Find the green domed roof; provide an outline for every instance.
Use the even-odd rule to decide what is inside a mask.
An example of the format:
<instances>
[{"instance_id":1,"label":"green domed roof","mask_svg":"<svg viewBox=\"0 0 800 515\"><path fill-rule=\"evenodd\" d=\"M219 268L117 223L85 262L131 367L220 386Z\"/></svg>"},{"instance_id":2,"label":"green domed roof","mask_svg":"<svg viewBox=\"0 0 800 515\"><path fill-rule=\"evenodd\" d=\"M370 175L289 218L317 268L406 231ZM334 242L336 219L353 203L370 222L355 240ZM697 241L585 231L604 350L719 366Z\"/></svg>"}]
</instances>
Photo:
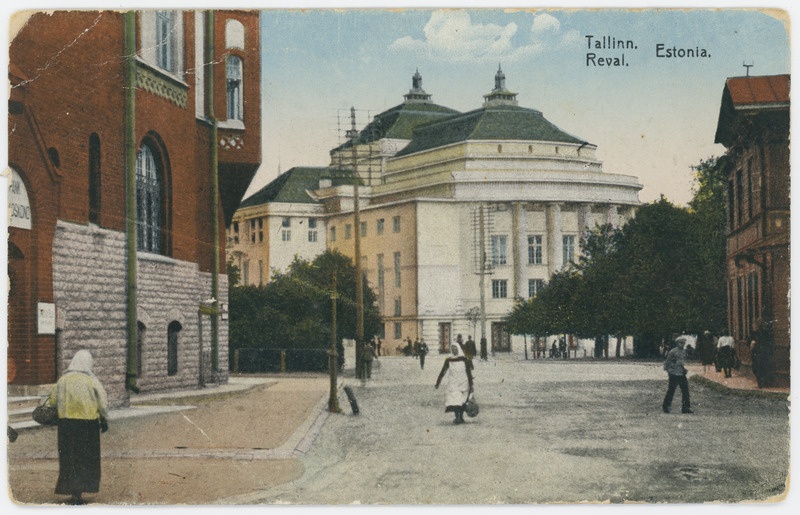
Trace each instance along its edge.
<instances>
[{"instance_id":1,"label":"green domed roof","mask_svg":"<svg viewBox=\"0 0 800 515\"><path fill-rule=\"evenodd\" d=\"M473 111L449 117L443 120L417 127L409 144L396 155L400 156L410 154L455 143L473 140L508 140L541 141L582 144L587 142L562 130L544 118L540 111L511 105L490 105Z\"/></svg>"},{"instance_id":2,"label":"green domed roof","mask_svg":"<svg viewBox=\"0 0 800 515\"><path fill-rule=\"evenodd\" d=\"M362 130L354 140L356 145L364 144L386 138L411 140L415 127L446 118L459 113L459 111L432 103L412 102L405 102L376 115L370 123ZM333 150L334 152L351 147L353 141L348 141Z\"/></svg>"}]
</instances>

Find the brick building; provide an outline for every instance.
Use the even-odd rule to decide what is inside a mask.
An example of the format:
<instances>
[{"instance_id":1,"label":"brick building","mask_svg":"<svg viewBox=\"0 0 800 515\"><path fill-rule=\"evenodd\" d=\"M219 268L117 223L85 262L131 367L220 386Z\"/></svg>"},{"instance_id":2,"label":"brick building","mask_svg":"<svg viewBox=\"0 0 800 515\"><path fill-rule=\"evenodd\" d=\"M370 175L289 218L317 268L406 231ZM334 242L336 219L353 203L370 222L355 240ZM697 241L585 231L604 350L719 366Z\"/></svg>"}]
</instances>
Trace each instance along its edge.
<instances>
[{"instance_id":1,"label":"brick building","mask_svg":"<svg viewBox=\"0 0 800 515\"><path fill-rule=\"evenodd\" d=\"M728 151L723 159L727 174L727 263L728 325L744 363L749 361L749 342L762 321L770 322L774 349L775 382L782 385L789 385L790 367L789 306L790 160L789 141L790 75L734 77L727 80L723 92L715 141L724 145Z\"/></svg>"},{"instance_id":2,"label":"brick building","mask_svg":"<svg viewBox=\"0 0 800 515\"><path fill-rule=\"evenodd\" d=\"M55 381L78 348L88 348L95 356L95 371L106 387L112 404L126 405L131 390L156 391L227 380L227 339L224 229L260 163L260 41L258 12L242 11L58 11L50 13L20 14L13 19L9 55L9 152L10 178L8 358L10 390L32 390Z\"/></svg>"}]
</instances>

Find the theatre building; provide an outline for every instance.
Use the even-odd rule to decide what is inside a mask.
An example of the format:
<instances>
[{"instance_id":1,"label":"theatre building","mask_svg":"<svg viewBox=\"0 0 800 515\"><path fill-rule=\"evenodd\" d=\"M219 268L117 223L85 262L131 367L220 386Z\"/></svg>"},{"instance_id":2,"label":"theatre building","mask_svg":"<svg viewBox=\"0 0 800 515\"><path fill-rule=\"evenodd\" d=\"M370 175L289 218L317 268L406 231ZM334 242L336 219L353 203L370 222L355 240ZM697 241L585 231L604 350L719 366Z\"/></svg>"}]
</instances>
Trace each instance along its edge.
<instances>
[{"instance_id":1,"label":"theatre building","mask_svg":"<svg viewBox=\"0 0 800 515\"><path fill-rule=\"evenodd\" d=\"M259 13L247 11L85 11L21 13L12 18L9 71L10 90L8 131L10 178L8 357L10 395L34 394L57 379L78 349L89 349L95 360L94 371L107 389L111 405L126 406L132 393L195 387L227 380L227 277L225 271L225 228L260 163L260 58Z\"/></svg>"},{"instance_id":2,"label":"theatre building","mask_svg":"<svg viewBox=\"0 0 800 515\"><path fill-rule=\"evenodd\" d=\"M727 172L727 268L728 326L743 362L749 363L749 344L755 332L763 322L770 328L772 342L775 374L773 380L779 385L789 385L790 374L789 295L790 260L789 245L790 223L790 156L789 143L790 75L731 77L726 82L723 92L715 141L728 149L722 160Z\"/></svg>"}]
</instances>

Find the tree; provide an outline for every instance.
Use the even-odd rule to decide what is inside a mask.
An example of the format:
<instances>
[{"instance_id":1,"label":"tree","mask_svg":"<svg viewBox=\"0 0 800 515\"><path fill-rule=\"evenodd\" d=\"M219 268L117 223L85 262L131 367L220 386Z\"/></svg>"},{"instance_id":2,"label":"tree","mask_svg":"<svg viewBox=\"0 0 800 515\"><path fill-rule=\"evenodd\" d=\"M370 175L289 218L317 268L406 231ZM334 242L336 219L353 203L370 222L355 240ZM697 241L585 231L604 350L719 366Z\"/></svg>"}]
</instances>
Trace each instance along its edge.
<instances>
[{"instance_id":1,"label":"tree","mask_svg":"<svg viewBox=\"0 0 800 515\"><path fill-rule=\"evenodd\" d=\"M311 261L296 258L285 273L275 273L267 284L261 287L247 286L232 288L230 298L229 344L231 353L240 348L325 349L330 346L332 316L331 299L334 275L336 275L338 340L355 337L355 267L349 258L335 251L327 251ZM365 283L364 299L365 313L365 337L370 338L379 333L382 327L382 321L376 303L376 296Z\"/></svg>"},{"instance_id":2,"label":"tree","mask_svg":"<svg viewBox=\"0 0 800 515\"><path fill-rule=\"evenodd\" d=\"M479 307L475 306L465 311L465 317L472 327L472 335L475 336L476 332L476 324L480 321L481 317L481 312Z\"/></svg>"},{"instance_id":3,"label":"tree","mask_svg":"<svg viewBox=\"0 0 800 515\"><path fill-rule=\"evenodd\" d=\"M535 298L516 304L506 319L512 333L541 335L569 333L584 337L606 338L610 335L634 335L634 353L640 356L655 355L661 342L675 334L723 331L725 324L725 226L724 203L725 179L721 164L713 158L694 166L695 178L694 196L688 209L675 206L664 198L640 207L636 216L620 230L607 225L590 232L582 243L582 254L576 266L554 274L549 283Z\"/></svg>"}]
</instances>

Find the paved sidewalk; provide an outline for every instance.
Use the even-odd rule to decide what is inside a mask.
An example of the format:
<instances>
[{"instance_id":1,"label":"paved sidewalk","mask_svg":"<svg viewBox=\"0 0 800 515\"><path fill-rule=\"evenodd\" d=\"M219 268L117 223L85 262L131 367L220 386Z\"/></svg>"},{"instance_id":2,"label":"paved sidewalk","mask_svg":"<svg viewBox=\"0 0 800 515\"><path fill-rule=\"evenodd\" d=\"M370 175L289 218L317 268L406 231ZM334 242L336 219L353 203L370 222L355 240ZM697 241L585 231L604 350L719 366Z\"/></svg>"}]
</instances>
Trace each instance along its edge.
<instances>
[{"instance_id":1,"label":"paved sidewalk","mask_svg":"<svg viewBox=\"0 0 800 515\"><path fill-rule=\"evenodd\" d=\"M716 372L714 365L704 367L698 364L690 364L686 367L689 371L689 376L694 378L719 389L735 394L774 396L783 396L788 397L790 394L790 388L782 387L771 387L759 388L756 379L750 371L744 367L739 370L732 370L732 377L725 378L723 372Z\"/></svg>"},{"instance_id":2,"label":"paved sidewalk","mask_svg":"<svg viewBox=\"0 0 800 515\"><path fill-rule=\"evenodd\" d=\"M130 408L111 410L109 418L110 430L101 437L103 466L100 493L85 495L91 503L116 505L131 504L207 504L229 496L284 483L299 478L303 473L303 466L298 458L310 449L314 438L327 417L328 377L320 373L255 377L233 376L229 383L218 387L161 394L137 396ZM22 427L17 442L7 445L10 494L16 502L24 504L50 504L63 502L64 497L52 493L58 473L55 427Z\"/></svg>"}]
</instances>

